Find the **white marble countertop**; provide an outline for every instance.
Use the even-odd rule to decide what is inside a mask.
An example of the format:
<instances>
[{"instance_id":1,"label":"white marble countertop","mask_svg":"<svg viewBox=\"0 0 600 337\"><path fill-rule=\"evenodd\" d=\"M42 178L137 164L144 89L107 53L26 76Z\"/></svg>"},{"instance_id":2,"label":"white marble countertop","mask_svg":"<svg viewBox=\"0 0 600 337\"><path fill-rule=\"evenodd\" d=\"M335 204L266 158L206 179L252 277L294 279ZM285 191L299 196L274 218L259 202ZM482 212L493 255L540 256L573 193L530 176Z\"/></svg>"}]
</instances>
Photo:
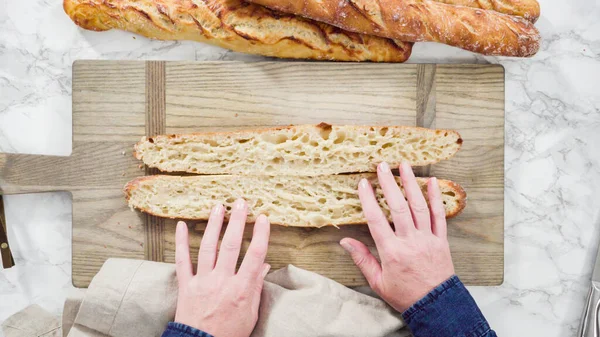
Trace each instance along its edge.
<instances>
[{"instance_id":1,"label":"white marble countertop","mask_svg":"<svg viewBox=\"0 0 600 337\"><path fill-rule=\"evenodd\" d=\"M577 328L600 236L600 198L596 194L600 188L600 91L600 0L577 0L571 1L541 0L542 16L536 25L543 34L542 50L532 59L510 59L481 57L449 47L435 44L417 44L409 62L490 62L503 64L506 69L506 162L505 283L500 287L470 288L485 315L500 336L573 336ZM77 59L244 60L261 59L191 42L167 42L151 41L125 32L113 31L98 33L79 30L62 11L61 1L44 0L16 1L0 1L0 152L68 155L71 148L71 64ZM70 269L71 202L69 193L5 196L9 238L16 263L14 268L0 271L0 321L34 302L58 314L61 310L65 294L71 288Z\"/></svg>"}]
</instances>

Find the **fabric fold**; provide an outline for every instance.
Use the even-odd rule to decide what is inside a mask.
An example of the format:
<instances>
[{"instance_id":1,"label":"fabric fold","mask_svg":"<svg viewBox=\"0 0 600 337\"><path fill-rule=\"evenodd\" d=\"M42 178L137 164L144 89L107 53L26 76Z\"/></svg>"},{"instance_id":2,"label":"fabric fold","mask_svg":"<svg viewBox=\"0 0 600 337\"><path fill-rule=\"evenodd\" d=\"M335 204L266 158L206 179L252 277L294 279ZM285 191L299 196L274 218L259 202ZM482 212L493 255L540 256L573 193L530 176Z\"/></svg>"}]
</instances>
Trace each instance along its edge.
<instances>
[{"instance_id":1,"label":"fabric fold","mask_svg":"<svg viewBox=\"0 0 600 337\"><path fill-rule=\"evenodd\" d=\"M52 337L101 337L160 336L169 322L174 319L177 296L177 283L174 265L141 260L119 259L108 259L86 290L79 290L70 295L65 303L62 320L62 333L60 319L49 314L37 306L33 306L13 316L3 324L4 332L7 337L19 336ZM397 333L404 325L400 315L381 300L353 290L320 275L290 265L267 275L263 289L258 323L251 337L279 337L284 336L307 337L331 336L342 337L359 337L408 336L408 332ZM33 321L36 328L27 328Z\"/></svg>"}]
</instances>

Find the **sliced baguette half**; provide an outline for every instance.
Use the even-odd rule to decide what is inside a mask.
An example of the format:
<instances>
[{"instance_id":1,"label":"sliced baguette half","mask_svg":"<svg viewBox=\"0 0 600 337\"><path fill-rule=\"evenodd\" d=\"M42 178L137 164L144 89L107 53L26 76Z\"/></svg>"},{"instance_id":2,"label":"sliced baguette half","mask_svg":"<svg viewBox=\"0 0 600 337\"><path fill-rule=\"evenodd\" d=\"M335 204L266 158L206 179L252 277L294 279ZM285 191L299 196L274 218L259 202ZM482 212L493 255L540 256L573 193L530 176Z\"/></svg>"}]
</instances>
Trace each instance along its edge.
<instances>
[{"instance_id":1,"label":"sliced baguette half","mask_svg":"<svg viewBox=\"0 0 600 337\"><path fill-rule=\"evenodd\" d=\"M365 222L357 192L358 182L364 177L370 180L376 190L380 204L389 218L389 209L385 202L375 174L364 173L362 174L320 176L315 177L301 176L233 176L227 175L207 176L171 176L161 175L141 177L129 182L125 187L125 193L130 207L161 217L200 220L207 220L212 207L218 203L224 204L229 211L237 198L244 197L249 206L248 222L253 222L259 214L268 215L272 224L300 227L319 227L331 225L364 224ZM448 180L438 180L441 189L447 217L456 216L466 206L466 192L457 184ZM417 178L425 197L427 178Z\"/></svg>"},{"instance_id":2,"label":"sliced baguette half","mask_svg":"<svg viewBox=\"0 0 600 337\"><path fill-rule=\"evenodd\" d=\"M199 174L272 175L320 175L346 173L376 172L376 164L385 161L395 167L404 160L415 166L422 166L432 164L451 157L461 148L462 140L457 131L398 126L333 126L323 123L318 125L305 125L256 130L216 133L203 133L179 135L163 135L142 139L135 147L135 156L149 166L165 172L185 172Z\"/></svg>"}]
</instances>

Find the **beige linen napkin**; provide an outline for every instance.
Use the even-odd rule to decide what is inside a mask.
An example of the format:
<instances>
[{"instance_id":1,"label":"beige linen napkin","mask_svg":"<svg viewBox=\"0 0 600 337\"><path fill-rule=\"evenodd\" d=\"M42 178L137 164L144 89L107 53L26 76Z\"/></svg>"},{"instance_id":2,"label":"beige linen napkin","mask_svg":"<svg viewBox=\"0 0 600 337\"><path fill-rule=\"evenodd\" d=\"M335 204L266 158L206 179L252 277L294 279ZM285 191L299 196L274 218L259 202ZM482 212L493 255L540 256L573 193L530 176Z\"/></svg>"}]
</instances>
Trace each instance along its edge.
<instances>
[{"instance_id":1,"label":"beige linen napkin","mask_svg":"<svg viewBox=\"0 0 600 337\"><path fill-rule=\"evenodd\" d=\"M60 319L51 314L39 306L35 304L31 305L10 317L2 323L3 332L5 337L61 337L61 328Z\"/></svg>"},{"instance_id":2,"label":"beige linen napkin","mask_svg":"<svg viewBox=\"0 0 600 337\"><path fill-rule=\"evenodd\" d=\"M409 333L395 334L404 325L399 314L387 306L383 301L358 292L317 274L289 265L268 275L263 289L258 323L251 337L280 337L284 336L305 337L331 336L342 337L349 336L371 337L404 336ZM174 265L140 260L108 259L96 276L83 296L81 292L66 301L63 316L63 336L73 337L112 336L119 337L142 336L160 336L168 323L174 319L177 294L177 284ZM51 335L32 334L31 336L55 336ZM20 326L13 321L13 326Z\"/></svg>"}]
</instances>

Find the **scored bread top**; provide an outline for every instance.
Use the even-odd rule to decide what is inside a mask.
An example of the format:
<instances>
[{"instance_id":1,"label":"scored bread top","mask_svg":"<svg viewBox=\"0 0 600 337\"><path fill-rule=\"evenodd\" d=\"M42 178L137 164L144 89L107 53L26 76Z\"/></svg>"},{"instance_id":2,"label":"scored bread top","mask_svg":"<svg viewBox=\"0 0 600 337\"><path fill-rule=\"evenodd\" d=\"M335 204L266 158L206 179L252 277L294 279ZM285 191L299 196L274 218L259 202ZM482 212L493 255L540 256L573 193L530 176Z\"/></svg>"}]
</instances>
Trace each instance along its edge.
<instances>
[{"instance_id":1,"label":"scored bread top","mask_svg":"<svg viewBox=\"0 0 600 337\"><path fill-rule=\"evenodd\" d=\"M248 221L253 222L259 214L265 214L273 224L304 227L319 227L333 225L366 224L357 190L360 179L365 178L371 181L382 209L388 217L390 213L375 173L365 174L333 175L312 177L302 176L234 176L229 175L175 176L166 176L162 175L141 177L131 181L125 187L125 194L130 206L160 217L199 220L205 220L209 218L211 208L218 203L224 204L229 211L236 199L242 197L248 202L249 210ZM438 179L447 218L455 216L463 210L466 204L466 195L462 187L452 181ZM426 199L427 178L416 178Z\"/></svg>"},{"instance_id":2,"label":"scored bread top","mask_svg":"<svg viewBox=\"0 0 600 337\"><path fill-rule=\"evenodd\" d=\"M462 140L458 132L451 130L438 130L415 127L397 126L335 126L322 123L318 125L299 125L257 130L176 135L163 135L142 139L135 147L135 156L149 166L167 172L184 172L200 174L278 175L305 176L347 173L375 172L377 163L385 161L394 167L405 160L414 166L429 165L451 157L461 148Z\"/></svg>"},{"instance_id":3,"label":"scored bread top","mask_svg":"<svg viewBox=\"0 0 600 337\"><path fill-rule=\"evenodd\" d=\"M159 40L190 40L208 43L239 52L284 58L347 61L404 62L410 55L413 44L373 36L349 32L324 23L271 10L267 8L240 0L104 0L63 0L63 6L66 13L77 25L89 30L102 31L113 29L121 29Z\"/></svg>"}]
</instances>

